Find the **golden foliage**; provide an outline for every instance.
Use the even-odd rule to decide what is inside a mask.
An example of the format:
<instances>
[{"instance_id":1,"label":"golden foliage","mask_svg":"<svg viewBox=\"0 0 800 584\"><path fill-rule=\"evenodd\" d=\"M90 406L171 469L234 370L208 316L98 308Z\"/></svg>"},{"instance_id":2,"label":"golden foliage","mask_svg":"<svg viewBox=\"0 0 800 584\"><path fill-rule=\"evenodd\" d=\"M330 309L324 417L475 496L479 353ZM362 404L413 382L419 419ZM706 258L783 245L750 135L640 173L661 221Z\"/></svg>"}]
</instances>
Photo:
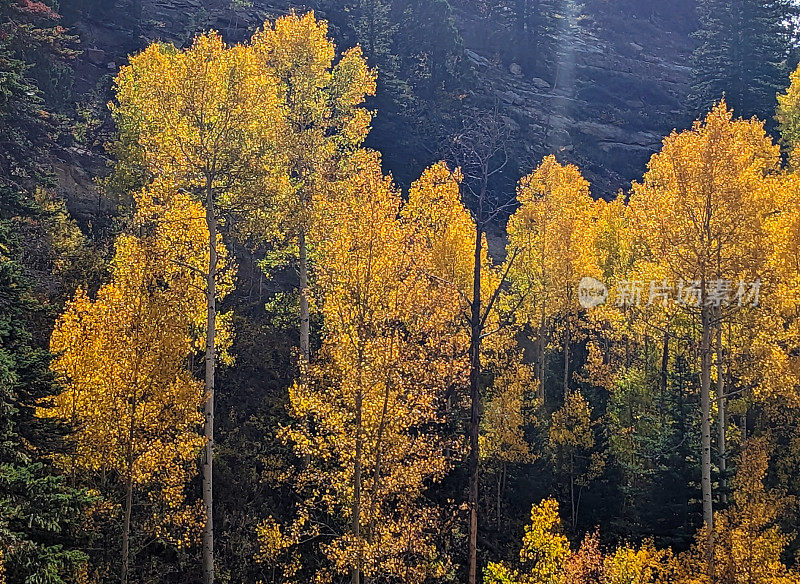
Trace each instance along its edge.
<instances>
[{"instance_id":1,"label":"golden foliage","mask_svg":"<svg viewBox=\"0 0 800 584\"><path fill-rule=\"evenodd\" d=\"M789 543L789 539L780 529L777 523L788 502L777 492L769 490L764 486L768 463L768 447L763 439L754 439L747 444L740 458L734 483L734 502L730 508L715 515L714 536L714 548L716 577L729 584L791 584L800 582L800 575L788 571L781 558Z\"/></svg>"},{"instance_id":2,"label":"golden foliage","mask_svg":"<svg viewBox=\"0 0 800 584\"><path fill-rule=\"evenodd\" d=\"M564 567L571 553L568 539L562 534L557 501L548 498L531 509L531 523L525 526L525 532L520 553L520 561L526 568L524 574L513 570L503 564L489 563L484 580L484 584L562 584L564 580Z\"/></svg>"},{"instance_id":3,"label":"golden foliage","mask_svg":"<svg viewBox=\"0 0 800 584\"><path fill-rule=\"evenodd\" d=\"M117 103L109 105L124 143L136 145L130 156L137 158L149 174L162 177L204 200L207 187L217 190L222 203L240 197L246 199L264 187L264 161L278 149L280 110L275 81L262 70L252 50L244 45L226 47L220 35L214 32L197 36L188 50L180 51L169 45L152 44L141 53L132 57L129 64L121 69L115 80Z\"/></svg>"},{"instance_id":4,"label":"golden foliage","mask_svg":"<svg viewBox=\"0 0 800 584\"><path fill-rule=\"evenodd\" d=\"M790 82L789 86L785 92L777 96L778 104L776 115L781 135L784 143L790 151L793 166L797 167L797 147L800 142L800 66L790 74Z\"/></svg>"},{"instance_id":5,"label":"golden foliage","mask_svg":"<svg viewBox=\"0 0 800 584\"><path fill-rule=\"evenodd\" d=\"M521 206L508 222L510 249L519 250L519 255L510 273L515 287L529 299L522 307L522 315L529 322L538 324L541 317L548 319L555 315L569 314L577 310L577 283L583 276L601 277L595 254L595 232L598 221L597 212L599 208L591 198L588 183L574 165L560 165L553 156L547 156L535 172L519 181L517 196Z\"/></svg>"},{"instance_id":6,"label":"golden foliage","mask_svg":"<svg viewBox=\"0 0 800 584\"><path fill-rule=\"evenodd\" d=\"M313 239L318 229L325 231L324 225L314 226L318 219L314 209L314 199L327 196L333 183L347 175L346 158L359 150L369 131L373 113L363 107L366 97L376 92L376 73L368 67L359 47L347 50L336 60L336 48L329 36L327 23L310 12L302 16L292 14L267 23L253 36L250 47L261 74L269 78L277 89L277 109L274 120L278 128L273 156L264 160L265 168L279 187L275 188L268 205L258 208L255 217L261 226L253 224L252 228L265 231L268 239L278 241L296 236L300 230L306 231Z\"/></svg>"}]
</instances>

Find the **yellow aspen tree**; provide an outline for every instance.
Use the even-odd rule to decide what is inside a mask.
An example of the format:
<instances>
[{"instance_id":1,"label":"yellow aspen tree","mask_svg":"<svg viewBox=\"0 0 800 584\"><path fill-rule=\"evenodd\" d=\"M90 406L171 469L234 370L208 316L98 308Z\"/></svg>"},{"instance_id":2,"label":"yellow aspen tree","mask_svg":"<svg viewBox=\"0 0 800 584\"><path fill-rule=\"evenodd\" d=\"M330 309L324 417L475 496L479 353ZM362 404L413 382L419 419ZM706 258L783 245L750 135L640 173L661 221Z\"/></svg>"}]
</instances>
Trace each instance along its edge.
<instances>
[{"instance_id":1,"label":"yellow aspen tree","mask_svg":"<svg viewBox=\"0 0 800 584\"><path fill-rule=\"evenodd\" d=\"M61 462L77 473L115 473L124 491L121 562L121 582L127 583L131 553L130 536L134 489L145 489L154 504L160 501L166 516L157 514L148 523L148 532L183 549L195 541L202 517L196 505L187 505L184 494L186 483L194 476L196 458L206 442L198 430L202 422L203 389L187 368L187 359L196 351L198 335L205 329L205 300L196 290L204 282L198 274L207 257L207 233L200 204L163 186L137 195L139 210L134 223L147 236L122 235L117 240L110 282L99 289L95 299L80 290L57 321L51 340L51 351L58 356L51 366L63 378L65 389L41 415L61 418L77 430L71 437L75 454L64 455ZM220 293L225 293L230 287L229 278L220 278ZM217 248L222 266L226 265L226 255L218 239ZM167 526L176 524L183 534L173 536Z\"/></svg>"},{"instance_id":2,"label":"yellow aspen tree","mask_svg":"<svg viewBox=\"0 0 800 584\"><path fill-rule=\"evenodd\" d=\"M633 223L647 246L648 261L664 268L672 281L676 283L682 306L700 318L701 404L701 480L704 522L709 526L708 534L713 534L713 512L711 474L711 393L713 338L715 329L724 318L722 307L726 300L733 300L734 294L725 283L756 282L763 276L768 252L768 238L765 232L765 217L771 209L770 202L760 195L765 177L778 169L779 150L766 135L762 124L756 120L734 120L731 111L723 101L689 131L675 132L664 140L662 151L652 157L642 183L634 183L629 208ZM709 536L707 555L709 573L713 575L713 541Z\"/></svg>"},{"instance_id":3,"label":"yellow aspen tree","mask_svg":"<svg viewBox=\"0 0 800 584\"><path fill-rule=\"evenodd\" d=\"M732 438L743 443L747 438L747 411L756 404L768 420L785 420L787 413L793 414L800 405L797 390L800 385L800 367L792 349L800 340L800 323L797 318L800 301L798 294L800 249L797 244L800 231L800 206L797 198L800 193L800 183L795 171L780 174L765 181L762 196L772 206L766 214L765 225L769 254L764 277L766 293L760 296L759 310L743 311L729 315L717 330L718 344L723 349L724 359L718 360L714 371L718 384L722 376L726 395L733 395L728 410L741 421L740 432ZM719 408L720 426L720 443L724 444L723 410Z\"/></svg>"},{"instance_id":4,"label":"yellow aspen tree","mask_svg":"<svg viewBox=\"0 0 800 584\"><path fill-rule=\"evenodd\" d=\"M524 572L517 571L501 563L489 562L485 579L485 584L563 584L566 578L564 569L571 555L569 541L562 531L558 510L558 503L553 499L546 499L531 509L531 521L525 528L520 555L520 562L526 568Z\"/></svg>"},{"instance_id":5,"label":"yellow aspen tree","mask_svg":"<svg viewBox=\"0 0 800 584\"><path fill-rule=\"evenodd\" d=\"M563 392L565 396L569 393L570 379L570 346L577 331L576 315L581 308L578 304L577 285L583 277L600 277L599 267L586 259L593 257L595 245L594 238L597 209L589 193L589 184L574 165L559 165L554 156L548 156L534 172L520 180L517 193L520 207L508 222L509 244L520 253L510 272L510 278L516 293L525 298L518 317L537 328L537 368L539 377L540 397L544 398L545 384L545 353L554 319L558 319L563 329L561 343L564 354Z\"/></svg>"},{"instance_id":6,"label":"yellow aspen tree","mask_svg":"<svg viewBox=\"0 0 800 584\"><path fill-rule=\"evenodd\" d=\"M214 399L217 338L217 283L220 264L217 240L222 211L246 205L272 184L265 160L271 159L278 146L280 111L275 81L264 72L250 47L240 46L227 47L219 35L213 32L196 37L189 49L179 50L171 46L155 44L130 59L115 78L116 102L110 106L123 143L130 146L124 156L142 166L146 177L168 180L203 204L206 216L208 263L201 271L206 280L202 290L206 300L205 383L206 395L204 429L206 441L203 463L203 497L206 516L203 540L203 571L205 584L212 584L214 579L213 480Z\"/></svg>"},{"instance_id":7,"label":"yellow aspen tree","mask_svg":"<svg viewBox=\"0 0 800 584\"><path fill-rule=\"evenodd\" d=\"M295 243L298 263L300 318L300 356L306 364L310 360L309 247L316 233L318 218L314 211L315 199L326 196L332 182L341 179L342 168L341 161L361 146L369 131L372 113L362 106L366 97L375 93L376 85L375 71L369 69L359 47L347 50L336 60L336 48L329 36L327 23L310 12L302 16L294 14L280 18L273 24L268 23L252 37L252 49L258 64L276 82L281 113L280 157L272 171L283 177L280 183L283 187L267 208L267 213L257 216L269 239L280 244L287 238Z\"/></svg>"},{"instance_id":8,"label":"yellow aspen tree","mask_svg":"<svg viewBox=\"0 0 800 584\"><path fill-rule=\"evenodd\" d=\"M777 96L778 105L775 117L778 123L779 129L783 143L789 151L793 166L797 166L797 147L800 143L800 66L790 74L790 84L786 91Z\"/></svg>"},{"instance_id":9,"label":"yellow aspen tree","mask_svg":"<svg viewBox=\"0 0 800 584\"><path fill-rule=\"evenodd\" d=\"M592 412L588 401L578 392L572 392L566 398L564 405L553 414L549 432L548 445L556 472L567 478L569 485L570 517L572 530L576 528L583 489L601 474L606 462L601 454L594 452L595 446L594 428L597 424L591 418Z\"/></svg>"},{"instance_id":10,"label":"yellow aspen tree","mask_svg":"<svg viewBox=\"0 0 800 584\"><path fill-rule=\"evenodd\" d=\"M441 421L445 393L454 374L449 352L459 331L454 314L455 293L425 273L415 261L421 244L398 218L402 199L389 178L382 174L377 155L365 152L349 161L357 166L318 209L337 228L318 241L317 283L324 322L322 346L303 377L290 389L290 413L297 422L285 430L285 435L307 462L296 480L303 498L299 524L288 530L290 539L302 529L322 539L320 546L331 567L316 574L317 581L330 581L335 575L348 573L353 584L368 580L395 578L412 583L440 577L449 569L449 558L436 548L431 533L435 531L435 514L422 499L427 486L443 478L452 463L444 454L447 443L433 428ZM341 527L338 534L323 527L329 520Z\"/></svg>"},{"instance_id":11,"label":"yellow aspen tree","mask_svg":"<svg viewBox=\"0 0 800 584\"><path fill-rule=\"evenodd\" d=\"M748 367L749 363L743 365L736 373L746 378L755 389L755 397L769 408L770 404L776 404L778 410L785 406L796 408L800 406L797 390L800 385L800 369L797 357L792 355L790 348L800 343L800 319L798 315L800 300L800 175L796 171L782 175L767 184L774 210L769 216L766 224L771 250L769 261L769 271L772 282L769 295L764 298L763 309L737 325L737 333L733 338L743 337L748 344L739 352L744 353L746 348L757 361L757 367Z\"/></svg>"}]
</instances>

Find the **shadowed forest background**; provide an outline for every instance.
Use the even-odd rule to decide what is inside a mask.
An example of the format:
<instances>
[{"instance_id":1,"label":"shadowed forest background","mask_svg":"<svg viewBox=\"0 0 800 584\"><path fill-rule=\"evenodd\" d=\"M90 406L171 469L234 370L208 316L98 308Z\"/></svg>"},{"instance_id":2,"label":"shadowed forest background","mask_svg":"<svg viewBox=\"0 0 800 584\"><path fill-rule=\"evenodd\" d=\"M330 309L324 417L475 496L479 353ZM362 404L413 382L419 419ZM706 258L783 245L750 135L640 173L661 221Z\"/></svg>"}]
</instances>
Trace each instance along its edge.
<instances>
[{"instance_id":1,"label":"shadowed forest background","mask_svg":"<svg viewBox=\"0 0 800 584\"><path fill-rule=\"evenodd\" d=\"M335 0L301 3L254 0L0 0L0 584L282 582L554 584L791 584L800 582L800 173L800 82L793 1ZM618 290L640 282L643 302L614 302L588 310L578 302L578 283L587 276ZM654 282L680 294L693 285L695 304L659 302Z\"/></svg>"}]
</instances>

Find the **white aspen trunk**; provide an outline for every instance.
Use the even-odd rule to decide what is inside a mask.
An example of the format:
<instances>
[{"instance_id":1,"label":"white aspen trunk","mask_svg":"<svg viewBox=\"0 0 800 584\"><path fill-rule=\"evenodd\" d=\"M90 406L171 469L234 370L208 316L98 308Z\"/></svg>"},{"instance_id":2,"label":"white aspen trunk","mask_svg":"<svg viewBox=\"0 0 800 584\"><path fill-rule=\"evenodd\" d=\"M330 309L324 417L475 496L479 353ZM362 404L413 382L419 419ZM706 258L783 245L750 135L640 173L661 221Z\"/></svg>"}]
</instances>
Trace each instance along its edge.
<instances>
[{"instance_id":1,"label":"white aspen trunk","mask_svg":"<svg viewBox=\"0 0 800 584\"><path fill-rule=\"evenodd\" d=\"M720 323L716 330L717 370L718 423L718 446L720 478L720 489L721 491L720 500L722 504L727 504L727 480L725 475L727 467L727 438L726 434L727 430L727 399L725 395L723 351L722 340L722 329Z\"/></svg>"},{"instance_id":2,"label":"white aspen trunk","mask_svg":"<svg viewBox=\"0 0 800 584\"><path fill-rule=\"evenodd\" d=\"M711 398L710 393L711 381L712 333L710 307L702 306L701 311L701 327L702 331L701 342L701 459L701 480L703 520L708 532L706 547L706 557L708 565L708 572L713 581L714 560L713 555L713 510L711 476ZM705 295L703 295L703 304L705 304Z\"/></svg>"},{"instance_id":3,"label":"white aspen trunk","mask_svg":"<svg viewBox=\"0 0 800 584\"><path fill-rule=\"evenodd\" d=\"M308 279L308 253L305 229L301 228L298 238L299 253L300 317L300 351L303 364L308 364L310 361L310 317Z\"/></svg>"},{"instance_id":4,"label":"white aspen trunk","mask_svg":"<svg viewBox=\"0 0 800 584\"><path fill-rule=\"evenodd\" d=\"M206 280L207 323L205 353L205 389L206 399L204 411L204 435L206 442L203 459L202 472L202 491L205 519L205 524L202 539L203 584L213 584L215 576L214 555L213 494L214 416L215 366L216 304L217 242L217 222L213 197L212 179L208 176L206 188L206 220L209 238L209 260Z\"/></svg>"}]
</instances>

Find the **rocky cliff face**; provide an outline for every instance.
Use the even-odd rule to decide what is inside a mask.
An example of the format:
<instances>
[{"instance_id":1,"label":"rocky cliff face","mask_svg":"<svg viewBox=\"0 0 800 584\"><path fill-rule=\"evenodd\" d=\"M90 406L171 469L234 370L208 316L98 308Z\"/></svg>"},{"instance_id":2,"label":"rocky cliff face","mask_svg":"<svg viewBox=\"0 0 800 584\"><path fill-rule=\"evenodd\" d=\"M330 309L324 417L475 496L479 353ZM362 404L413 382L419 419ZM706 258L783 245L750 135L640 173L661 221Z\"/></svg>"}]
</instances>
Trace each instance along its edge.
<instances>
[{"instance_id":1,"label":"rocky cliff face","mask_svg":"<svg viewBox=\"0 0 800 584\"><path fill-rule=\"evenodd\" d=\"M659 148L662 138L677 126L687 123L684 101L688 86L691 43L686 22L625 8L625 4L593 0L588 16L568 15L573 20L558 39L559 54L555 77L547 80L525 74L516 63L505 61L501 49L504 31L482 22L475 11L460 9L454 17L463 38L466 56L476 75L467 91L470 102L485 107L498 107L516 129L514 152L520 171L530 170L545 154L554 153L562 160L578 164L592 184L594 196L613 197L619 189L628 189L631 180L640 177L650 156ZM157 39L185 45L196 31L214 27L232 42L246 39L264 18L307 8L301 4L280 0L77 0L63 4L64 23L80 36L83 53L75 64L77 95L95 94L97 103L110 99L111 79L128 54ZM61 190L81 216L99 207L90 176L106 169L101 146L85 148L74 147L59 154L56 168Z\"/></svg>"},{"instance_id":2,"label":"rocky cliff face","mask_svg":"<svg viewBox=\"0 0 800 584\"><path fill-rule=\"evenodd\" d=\"M543 155L554 153L560 159L577 164L591 182L595 196L612 197L620 189L627 190L631 181L641 176L651 155L659 149L663 137L688 120L684 104L688 88L690 70L688 66L692 48L688 31L670 21L653 16L642 17L606 6L607 12L597 12L588 18L578 18L559 38L560 54L554 81L526 76L517 64L504 62L492 49L491 34L472 14L460 13L458 18L468 57L482 82L474 91L475 97L487 103L495 99L518 128L519 148L526 151L535 165Z\"/></svg>"}]
</instances>

